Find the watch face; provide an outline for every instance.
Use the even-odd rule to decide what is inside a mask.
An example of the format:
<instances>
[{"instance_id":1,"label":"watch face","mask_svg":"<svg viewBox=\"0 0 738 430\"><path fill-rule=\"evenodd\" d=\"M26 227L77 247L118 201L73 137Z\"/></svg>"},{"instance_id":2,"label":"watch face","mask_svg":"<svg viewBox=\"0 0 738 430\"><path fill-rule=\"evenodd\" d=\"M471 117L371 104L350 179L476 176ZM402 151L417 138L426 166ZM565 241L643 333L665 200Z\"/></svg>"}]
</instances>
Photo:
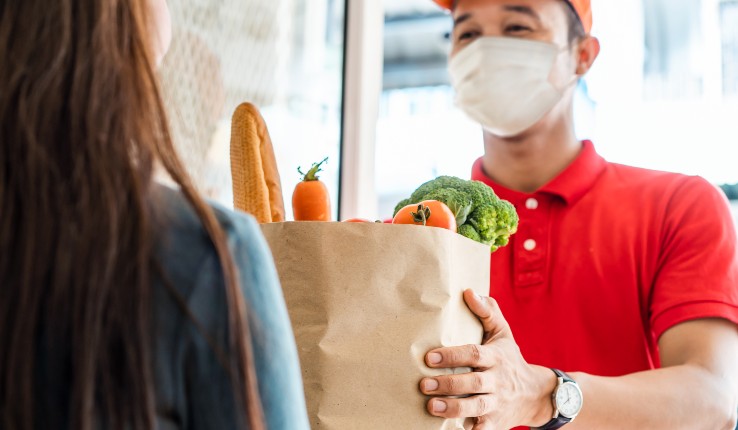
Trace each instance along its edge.
<instances>
[{"instance_id":1,"label":"watch face","mask_svg":"<svg viewBox=\"0 0 738 430\"><path fill-rule=\"evenodd\" d=\"M580 388L575 384L570 382L566 382L559 387L556 393L556 404L560 414L567 418L573 419L581 410L583 402L582 394Z\"/></svg>"}]
</instances>

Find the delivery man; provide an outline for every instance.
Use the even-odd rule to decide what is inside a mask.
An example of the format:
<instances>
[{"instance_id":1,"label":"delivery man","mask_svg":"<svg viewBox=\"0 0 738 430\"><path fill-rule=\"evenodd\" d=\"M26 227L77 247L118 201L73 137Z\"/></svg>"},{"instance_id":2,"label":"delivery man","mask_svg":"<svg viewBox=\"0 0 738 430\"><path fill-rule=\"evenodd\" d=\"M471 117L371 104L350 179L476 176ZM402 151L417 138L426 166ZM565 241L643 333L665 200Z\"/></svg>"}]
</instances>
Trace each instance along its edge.
<instances>
[{"instance_id":1,"label":"delivery man","mask_svg":"<svg viewBox=\"0 0 738 430\"><path fill-rule=\"evenodd\" d=\"M464 299L485 326L483 345L436 349L427 353L426 362L432 368L472 367L471 373L422 379L419 389L429 397L428 412L439 417L473 417L476 430L509 429L520 425L544 429L734 429L738 402L738 268L735 230L725 197L702 178L644 170L610 163L598 155L592 143L575 138L572 109L575 84L593 65L601 45L590 33L592 18L589 0L434 0L454 14L453 43L449 68L459 107L484 127L485 155L473 165L473 179L482 181L516 206L522 222L510 245L492 255L491 298L480 298L467 290Z\"/></svg>"}]
</instances>

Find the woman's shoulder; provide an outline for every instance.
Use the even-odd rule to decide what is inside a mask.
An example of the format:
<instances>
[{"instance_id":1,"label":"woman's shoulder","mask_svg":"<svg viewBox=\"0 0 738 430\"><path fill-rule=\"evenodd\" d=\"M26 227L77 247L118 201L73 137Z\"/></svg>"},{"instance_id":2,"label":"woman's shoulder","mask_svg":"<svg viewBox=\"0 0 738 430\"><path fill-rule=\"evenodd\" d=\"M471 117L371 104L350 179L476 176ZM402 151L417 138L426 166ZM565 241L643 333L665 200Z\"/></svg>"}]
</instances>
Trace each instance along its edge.
<instances>
[{"instance_id":1,"label":"woman's shoulder","mask_svg":"<svg viewBox=\"0 0 738 430\"><path fill-rule=\"evenodd\" d=\"M196 213L192 205L180 191L163 185L155 185L152 195L154 202L156 228L163 229L159 233L174 233L187 237L191 236L202 241L203 245L210 242L199 217ZM258 225L253 217L247 214L228 209L216 203L208 202L216 217L228 237L234 236L247 237L260 235Z\"/></svg>"},{"instance_id":2,"label":"woman's shoulder","mask_svg":"<svg viewBox=\"0 0 738 430\"><path fill-rule=\"evenodd\" d=\"M157 257L168 271L197 271L211 260L217 260L214 246L199 217L190 203L181 192L163 185L156 185L152 193L154 212L154 231ZM228 244L231 251L258 257L264 245L258 225L252 216L231 210L214 203L208 203L225 233Z\"/></svg>"},{"instance_id":3,"label":"woman's shoulder","mask_svg":"<svg viewBox=\"0 0 738 430\"><path fill-rule=\"evenodd\" d=\"M225 307L225 293L221 264L213 244L200 219L191 205L180 191L158 184L152 194L154 208L153 234L156 262L163 285L168 292L159 298L166 299L174 291L178 297L190 306L190 310L207 325L216 324L218 319L211 310ZM259 291L266 284L273 284L272 273L265 273L259 268L270 265L270 254L259 227L254 218L244 213L238 213L213 203L209 203L225 234L228 247L234 259L246 300L254 300L254 290Z\"/></svg>"}]
</instances>

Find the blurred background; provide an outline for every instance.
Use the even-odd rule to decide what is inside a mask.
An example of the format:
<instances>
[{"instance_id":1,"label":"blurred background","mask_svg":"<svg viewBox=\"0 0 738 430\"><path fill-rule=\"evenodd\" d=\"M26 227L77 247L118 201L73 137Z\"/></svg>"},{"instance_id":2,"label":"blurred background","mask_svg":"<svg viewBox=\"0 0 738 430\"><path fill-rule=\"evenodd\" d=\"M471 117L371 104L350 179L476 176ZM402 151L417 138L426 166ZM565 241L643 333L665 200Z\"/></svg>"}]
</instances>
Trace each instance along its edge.
<instances>
[{"instance_id":1,"label":"blurred background","mask_svg":"<svg viewBox=\"0 0 738 430\"><path fill-rule=\"evenodd\" d=\"M174 44L163 65L165 92L176 139L201 189L223 204L231 205L228 147L231 114L239 102L250 100L262 108L274 140L287 201L298 178L296 168L330 156L324 178L336 202L342 187L345 195L356 180L371 184L349 206L343 205L341 216L388 217L395 204L423 182L444 173L469 178L472 162L483 153L481 130L456 109L446 67L451 19L428 0L170 0L175 26ZM738 200L738 163L738 0L593 0L595 19L593 34L601 39L602 53L592 72L580 83L575 107L579 138L593 140L599 152L611 161L655 169L699 175L722 187L731 198ZM381 73L354 81L346 66L361 60L349 40L352 34L368 38L382 56L364 58L363 62L381 62ZM379 90L358 104L344 105L345 96L355 90L347 82L363 84L374 78ZM359 162L369 174L346 175L357 163L341 167L342 153L358 145L365 149ZM359 140L345 129L357 117L374 127ZM378 4L381 19L371 20L363 4ZM363 23L362 32L354 32L348 23ZM738 203L733 203L738 222Z\"/></svg>"}]
</instances>

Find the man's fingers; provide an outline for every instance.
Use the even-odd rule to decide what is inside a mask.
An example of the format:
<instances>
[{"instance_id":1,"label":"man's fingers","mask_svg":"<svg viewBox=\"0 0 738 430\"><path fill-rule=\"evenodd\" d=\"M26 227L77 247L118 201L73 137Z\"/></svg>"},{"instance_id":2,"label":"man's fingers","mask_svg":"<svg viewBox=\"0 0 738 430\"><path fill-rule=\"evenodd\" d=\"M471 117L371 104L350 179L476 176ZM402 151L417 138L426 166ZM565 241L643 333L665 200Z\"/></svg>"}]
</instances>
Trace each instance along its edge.
<instances>
[{"instance_id":1,"label":"man's fingers","mask_svg":"<svg viewBox=\"0 0 738 430\"><path fill-rule=\"evenodd\" d=\"M494 411L494 396L487 394L465 398L457 399L442 398L444 399L435 398L428 401L427 407L429 413L435 416L447 418L477 418L489 414Z\"/></svg>"},{"instance_id":2,"label":"man's fingers","mask_svg":"<svg viewBox=\"0 0 738 430\"><path fill-rule=\"evenodd\" d=\"M465 373L467 374L441 376L430 378L426 378L421 381L420 387L422 392L427 395L436 396L460 396L478 394L487 394L493 392L493 382L489 374L480 372Z\"/></svg>"},{"instance_id":3,"label":"man's fingers","mask_svg":"<svg viewBox=\"0 0 738 430\"><path fill-rule=\"evenodd\" d=\"M495 363L495 352L497 349L492 345L465 345L465 346L441 348L429 352L426 356L426 364L432 368L448 368L469 367L477 369L487 369L493 367Z\"/></svg>"},{"instance_id":4,"label":"man's fingers","mask_svg":"<svg viewBox=\"0 0 738 430\"><path fill-rule=\"evenodd\" d=\"M464 298L469 308L482 322L486 338L489 338L509 328L508 324L504 317L496 300L489 297L479 297L473 290L469 289L464 292Z\"/></svg>"}]
</instances>

